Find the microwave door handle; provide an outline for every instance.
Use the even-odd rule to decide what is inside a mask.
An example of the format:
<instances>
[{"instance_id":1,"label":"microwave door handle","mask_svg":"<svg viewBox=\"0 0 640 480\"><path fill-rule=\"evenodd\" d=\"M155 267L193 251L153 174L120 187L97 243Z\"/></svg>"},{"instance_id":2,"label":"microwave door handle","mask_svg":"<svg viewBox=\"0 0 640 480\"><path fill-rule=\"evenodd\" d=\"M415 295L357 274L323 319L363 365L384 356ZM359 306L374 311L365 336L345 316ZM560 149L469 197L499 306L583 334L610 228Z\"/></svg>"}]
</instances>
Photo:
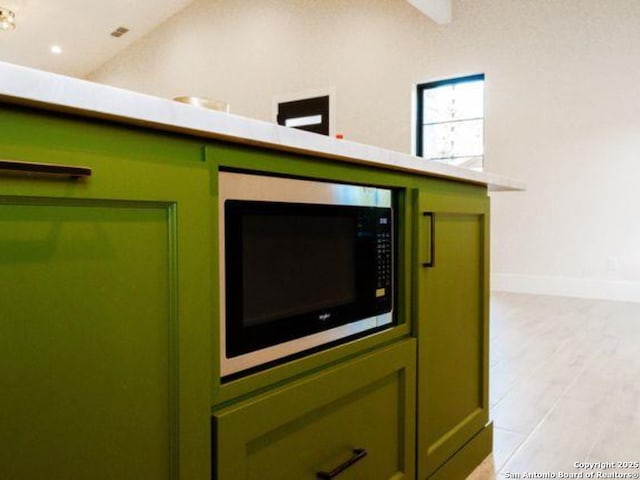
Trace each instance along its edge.
<instances>
[{"instance_id":1,"label":"microwave door handle","mask_svg":"<svg viewBox=\"0 0 640 480\"><path fill-rule=\"evenodd\" d=\"M435 216L434 212L423 212L423 217L429 217L429 260L421 264L425 268L433 268L435 265Z\"/></svg>"}]
</instances>

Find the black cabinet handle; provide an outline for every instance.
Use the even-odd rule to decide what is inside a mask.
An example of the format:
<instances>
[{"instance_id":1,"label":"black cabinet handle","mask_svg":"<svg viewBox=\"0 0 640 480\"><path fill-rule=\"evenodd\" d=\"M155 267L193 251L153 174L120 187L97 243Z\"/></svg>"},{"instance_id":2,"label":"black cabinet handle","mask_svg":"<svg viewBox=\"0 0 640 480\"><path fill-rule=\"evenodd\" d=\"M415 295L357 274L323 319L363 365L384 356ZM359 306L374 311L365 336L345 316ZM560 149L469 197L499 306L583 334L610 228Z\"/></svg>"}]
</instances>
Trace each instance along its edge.
<instances>
[{"instance_id":1,"label":"black cabinet handle","mask_svg":"<svg viewBox=\"0 0 640 480\"><path fill-rule=\"evenodd\" d=\"M84 167L63 165L43 163L27 162L0 159L0 171L15 172L20 173L40 175L49 175L62 176L74 178L87 177L92 175L92 168Z\"/></svg>"},{"instance_id":2,"label":"black cabinet handle","mask_svg":"<svg viewBox=\"0 0 640 480\"><path fill-rule=\"evenodd\" d=\"M429 242L430 256L428 262L423 262L422 265L424 267L435 267L435 217L434 212L423 212L423 216L430 218L430 232L429 236L430 240Z\"/></svg>"},{"instance_id":3,"label":"black cabinet handle","mask_svg":"<svg viewBox=\"0 0 640 480\"><path fill-rule=\"evenodd\" d=\"M367 455L367 450L359 448L353 448L353 454L347 461L328 472L322 471L316 473L316 480L322 480L333 479L342 472L354 464L359 461Z\"/></svg>"}]
</instances>

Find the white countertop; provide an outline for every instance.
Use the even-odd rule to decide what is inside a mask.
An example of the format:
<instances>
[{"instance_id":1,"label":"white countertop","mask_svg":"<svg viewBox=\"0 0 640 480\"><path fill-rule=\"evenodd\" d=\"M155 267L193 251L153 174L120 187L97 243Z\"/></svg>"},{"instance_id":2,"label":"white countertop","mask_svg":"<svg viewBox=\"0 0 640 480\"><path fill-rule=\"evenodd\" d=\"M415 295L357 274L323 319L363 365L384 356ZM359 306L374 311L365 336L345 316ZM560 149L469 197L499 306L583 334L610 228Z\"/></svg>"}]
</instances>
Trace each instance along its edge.
<instances>
[{"instance_id":1,"label":"white countertop","mask_svg":"<svg viewBox=\"0 0 640 480\"><path fill-rule=\"evenodd\" d=\"M457 167L437 162L428 162L423 159L406 154L344 140L338 140L325 136L221 112L203 109L174 101L7 63L0 61L0 101L24 104L91 117L104 118L130 124L210 138L220 139L274 149L313 155L336 160L428 175L485 185L492 191L512 191L525 189L524 183L504 176Z\"/></svg>"}]
</instances>

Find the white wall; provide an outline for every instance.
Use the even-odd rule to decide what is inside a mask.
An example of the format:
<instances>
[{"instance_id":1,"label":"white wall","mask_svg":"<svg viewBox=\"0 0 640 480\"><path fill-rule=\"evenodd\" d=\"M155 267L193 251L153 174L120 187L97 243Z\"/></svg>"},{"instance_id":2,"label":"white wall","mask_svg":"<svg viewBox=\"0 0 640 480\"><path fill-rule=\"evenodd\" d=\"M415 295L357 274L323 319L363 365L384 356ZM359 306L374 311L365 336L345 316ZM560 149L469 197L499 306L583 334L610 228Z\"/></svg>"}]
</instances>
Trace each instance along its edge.
<instances>
[{"instance_id":1,"label":"white wall","mask_svg":"<svg viewBox=\"0 0 640 480\"><path fill-rule=\"evenodd\" d=\"M273 98L285 94L332 87L336 93L337 132L352 140L407 152L411 151L411 114L413 86L418 82L480 72L486 73L486 170L526 180L528 192L493 194L492 251L493 285L498 289L640 301L640 188L636 186L640 173L640 4L637 0L455 0L451 25L436 25L403 0L263 0L250 2L200 0L89 76L93 80L167 97L187 94L208 96L228 100L234 113L271 121Z\"/></svg>"},{"instance_id":2,"label":"white wall","mask_svg":"<svg viewBox=\"0 0 640 480\"><path fill-rule=\"evenodd\" d=\"M93 80L162 96L197 95L222 99L230 103L232 113L272 121L272 101L275 96L321 89L336 88L337 131L348 139L406 151L410 144L411 97L416 65L424 63L422 30L433 23L403 0L321 0L262 0L256 1L196 0L196 2L152 34L136 44L89 76Z\"/></svg>"}]
</instances>

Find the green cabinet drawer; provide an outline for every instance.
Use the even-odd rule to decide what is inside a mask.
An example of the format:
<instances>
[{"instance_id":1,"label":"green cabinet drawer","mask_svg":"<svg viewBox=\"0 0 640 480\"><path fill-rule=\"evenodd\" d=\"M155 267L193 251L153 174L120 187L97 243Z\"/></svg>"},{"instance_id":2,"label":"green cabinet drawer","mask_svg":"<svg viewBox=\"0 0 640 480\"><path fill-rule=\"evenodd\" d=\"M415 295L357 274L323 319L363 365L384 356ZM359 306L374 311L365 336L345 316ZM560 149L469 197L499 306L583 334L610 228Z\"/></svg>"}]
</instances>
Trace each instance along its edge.
<instances>
[{"instance_id":1,"label":"green cabinet drawer","mask_svg":"<svg viewBox=\"0 0 640 480\"><path fill-rule=\"evenodd\" d=\"M209 311L208 248L203 238L208 232L209 175L196 148L168 154L171 161L155 163L161 141L102 125L85 126L67 118L37 116L24 112L0 111L4 139L10 147L0 147L0 158L32 163L83 165L92 169L91 177L80 179L34 174L0 172L0 372L0 479L203 480L210 478Z\"/></svg>"},{"instance_id":2,"label":"green cabinet drawer","mask_svg":"<svg viewBox=\"0 0 640 480\"><path fill-rule=\"evenodd\" d=\"M389 346L336 367L321 372L277 390L257 396L214 413L214 468L216 480L316 480L318 472L330 472L357 459L336 477L340 480L394 480L414 478L415 392L415 340L411 339ZM354 449L363 449L367 454L358 460Z\"/></svg>"}]
</instances>

